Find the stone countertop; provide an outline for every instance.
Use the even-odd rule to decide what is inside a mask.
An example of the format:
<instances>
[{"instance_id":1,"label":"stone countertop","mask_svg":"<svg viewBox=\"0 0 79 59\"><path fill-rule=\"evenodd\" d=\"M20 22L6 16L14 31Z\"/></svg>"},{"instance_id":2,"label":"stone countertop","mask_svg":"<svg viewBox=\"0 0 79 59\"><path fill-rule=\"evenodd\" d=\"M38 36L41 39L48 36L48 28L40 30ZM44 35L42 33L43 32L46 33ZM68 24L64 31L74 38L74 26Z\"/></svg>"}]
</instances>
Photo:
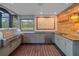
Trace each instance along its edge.
<instances>
[{"instance_id":1,"label":"stone countertop","mask_svg":"<svg viewBox=\"0 0 79 59\"><path fill-rule=\"evenodd\" d=\"M65 38L75 41L79 41L79 35L75 33L67 33L55 32L55 34L62 36Z\"/></svg>"}]
</instances>

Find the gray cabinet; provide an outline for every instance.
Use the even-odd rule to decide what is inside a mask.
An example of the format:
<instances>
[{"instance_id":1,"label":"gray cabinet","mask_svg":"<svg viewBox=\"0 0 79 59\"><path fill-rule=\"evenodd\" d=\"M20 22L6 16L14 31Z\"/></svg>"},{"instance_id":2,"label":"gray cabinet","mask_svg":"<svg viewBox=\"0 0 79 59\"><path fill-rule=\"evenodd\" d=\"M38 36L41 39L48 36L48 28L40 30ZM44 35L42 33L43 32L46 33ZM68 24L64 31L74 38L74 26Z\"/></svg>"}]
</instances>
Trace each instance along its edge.
<instances>
[{"instance_id":1,"label":"gray cabinet","mask_svg":"<svg viewBox=\"0 0 79 59\"><path fill-rule=\"evenodd\" d=\"M73 46L73 50L74 54L72 55L79 56L79 41L77 39L75 42L74 40Z\"/></svg>"},{"instance_id":2,"label":"gray cabinet","mask_svg":"<svg viewBox=\"0 0 79 59\"><path fill-rule=\"evenodd\" d=\"M63 53L67 50L65 50L66 48L66 41L63 37L59 35L55 35L55 43L59 48L60 49L61 49Z\"/></svg>"},{"instance_id":3,"label":"gray cabinet","mask_svg":"<svg viewBox=\"0 0 79 59\"><path fill-rule=\"evenodd\" d=\"M21 40L20 36L16 36L16 38L15 39L13 38L11 39L14 39L5 46L1 48L0 49L0 56L7 56L11 53L21 44Z\"/></svg>"},{"instance_id":4,"label":"gray cabinet","mask_svg":"<svg viewBox=\"0 0 79 59\"><path fill-rule=\"evenodd\" d=\"M24 33L22 34L23 38L23 43L50 43L54 41L54 37L52 33ZM53 36L53 37L52 38L52 36Z\"/></svg>"},{"instance_id":5,"label":"gray cabinet","mask_svg":"<svg viewBox=\"0 0 79 59\"><path fill-rule=\"evenodd\" d=\"M61 50L65 55L70 56L79 56L79 41L78 40L76 41L73 40L63 36L56 34L55 35L55 44L60 48L58 49L62 49Z\"/></svg>"},{"instance_id":6,"label":"gray cabinet","mask_svg":"<svg viewBox=\"0 0 79 59\"><path fill-rule=\"evenodd\" d=\"M70 40L62 36L58 35L55 34L55 43L59 48L59 50L60 48L62 52L66 55L69 55L67 56L73 55L73 42Z\"/></svg>"},{"instance_id":7,"label":"gray cabinet","mask_svg":"<svg viewBox=\"0 0 79 59\"><path fill-rule=\"evenodd\" d=\"M74 47L73 42L73 41L69 39L66 39L65 37L65 42L66 44L65 49L66 51L64 53L69 56L72 56L74 54L73 49L73 45Z\"/></svg>"},{"instance_id":8,"label":"gray cabinet","mask_svg":"<svg viewBox=\"0 0 79 59\"><path fill-rule=\"evenodd\" d=\"M59 36L57 35L55 35L55 43L58 47L60 43L59 42Z\"/></svg>"},{"instance_id":9,"label":"gray cabinet","mask_svg":"<svg viewBox=\"0 0 79 59\"><path fill-rule=\"evenodd\" d=\"M23 35L22 33L23 39L23 43L45 43L44 36L43 34L31 33L24 33Z\"/></svg>"},{"instance_id":10,"label":"gray cabinet","mask_svg":"<svg viewBox=\"0 0 79 59\"><path fill-rule=\"evenodd\" d=\"M60 48L65 54L66 50L66 42L65 38L64 38L60 36L60 40L59 38L60 42Z\"/></svg>"}]
</instances>

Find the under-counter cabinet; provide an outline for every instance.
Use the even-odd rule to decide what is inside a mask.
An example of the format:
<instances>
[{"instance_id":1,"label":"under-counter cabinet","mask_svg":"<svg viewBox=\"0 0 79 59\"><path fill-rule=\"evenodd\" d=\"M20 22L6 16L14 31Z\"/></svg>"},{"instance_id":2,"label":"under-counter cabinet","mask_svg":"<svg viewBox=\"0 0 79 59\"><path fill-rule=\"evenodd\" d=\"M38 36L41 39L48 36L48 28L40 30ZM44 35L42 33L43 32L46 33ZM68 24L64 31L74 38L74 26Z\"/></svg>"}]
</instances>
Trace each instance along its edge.
<instances>
[{"instance_id":1,"label":"under-counter cabinet","mask_svg":"<svg viewBox=\"0 0 79 59\"><path fill-rule=\"evenodd\" d=\"M59 48L60 49L61 49L64 54L66 50L65 47L66 49L66 42L65 41L67 40L63 40L65 39L61 36L57 35L55 35L55 43Z\"/></svg>"},{"instance_id":2,"label":"under-counter cabinet","mask_svg":"<svg viewBox=\"0 0 79 59\"><path fill-rule=\"evenodd\" d=\"M16 36L10 39L14 39L8 43L4 46L0 48L0 56L7 56L15 50L21 43L21 37L20 36Z\"/></svg>"},{"instance_id":3,"label":"under-counter cabinet","mask_svg":"<svg viewBox=\"0 0 79 59\"><path fill-rule=\"evenodd\" d=\"M55 34L55 43L64 54L68 56L79 56L79 41L75 41L65 37L57 34Z\"/></svg>"},{"instance_id":4,"label":"under-counter cabinet","mask_svg":"<svg viewBox=\"0 0 79 59\"><path fill-rule=\"evenodd\" d=\"M22 34L23 38L22 43L44 43L45 42L44 39L44 35L43 34L31 33L24 33Z\"/></svg>"},{"instance_id":5,"label":"under-counter cabinet","mask_svg":"<svg viewBox=\"0 0 79 59\"><path fill-rule=\"evenodd\" d=\"M24 33L22 34L23 38L22 42L25 43L50 43L54 41L54 33ZM52 38L52 36L53 36L53 37Z\"/></svg>"}]
</instances>

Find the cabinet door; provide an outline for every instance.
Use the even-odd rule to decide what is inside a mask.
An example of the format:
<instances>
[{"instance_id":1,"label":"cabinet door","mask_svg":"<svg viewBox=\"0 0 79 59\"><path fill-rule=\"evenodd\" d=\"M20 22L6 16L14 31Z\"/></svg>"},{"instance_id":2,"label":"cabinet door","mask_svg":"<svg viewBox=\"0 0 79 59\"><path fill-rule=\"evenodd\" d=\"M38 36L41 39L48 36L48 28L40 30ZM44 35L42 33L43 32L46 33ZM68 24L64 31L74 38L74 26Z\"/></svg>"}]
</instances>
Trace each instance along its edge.
<instances>
[{"instance_id":1,"label":"cabinet door","mask_svg":"<svg viewBox=\"0 0 79 59\"><path fill-rule=\"evenodd\" d=\"M73 41L73 52L74 56L79 56L79 41Z\"/></svg>"},{"instance_id":2,"label":"cabinet door","mask_svg":"<svg viewBox=\"0 0 79 59\"><path fill-rule=\"evenodd\" d=\"M10 52L9 46L5 46L7 47L0 48L0 56L8 56Z\"/></svg>"},{"instance_id":3,"label":"cabinet door","mask_svg":"<svg viewBox=\"0 0 79 59\"><path fill-rule=\"evenodd\" d=\"M55 43L55 33L52 33L51 36L51 42L54 43Z\"/></svg>"},{"instance_id":4,"label":"cabinet door","mask_svg":"<svg viewBox=\"0 0 79 59\"><path fill-rule=\"evenodd\" d=\"M59 36L55 34L55 44L59 47L60 42L58 41L60 40Z\"/></svg>"},{"instance_id":5,"label":"cabinet door","mask_svg":"<svg viewBox=\"0 0 79 59\"><path fill-rule=\"evenodd\" d=\"M60 48L63 53L65 53L66 49L66 39L65 38L61 36L60 39Z\"/></svg>"},{"instance_id":6,"label":"cabinet door","mask_svg":"<svg viewBox=\"0 0 79 59\"><path fill-rule=\"evenodd\" d=\"M55 41L56 45L60 48L63 53L68 56L72 56L73 54L73 41L69 40L71 39L64 38L64 37L59 35L55 35Z\"/></svg>"},{"instance_id":7,"label":"cabinet door","mask_svg":"<svg viewBox=\"0 0 79 59\"><path fill-rule=\"evenodd\" d=\"M23 34L23 43L45 43L44 36L44 34L32 33L26 33L28 34Z\"/></svg>"},{"instance_id":8,"label":"cabinet door","mask_svg":"<svg viewBox=\"0 0 79 59\"><path fill-rule=\"evenodd\" d=\"M55 44L58 45L58 38L56 34L55 35Z\"/></svg>"},{"instance_id":9,"label":"cabinet door","mask_svg":"<svg viewBox=\"0 0 79 59\"><path fill-rule=\"evenodd\" d=\"M66 39L66 50L65 54L69 56L72 56L73 54L73 41L72 41L68 39Z\"/></svg>"},{"instance_id":10,"label":"cabinet door","mask_svg":"<svg viewBox=\"0 0 79 59\"><path fill-rule=\"evenodd\" d=\"M63 37L59 35L55 35L55 42L56 44L59 48L59 50L60 48L62 52L65 53L66 45L66 43L64 37Z\"/></svg>"},{"instance_id":11,"label":"cabinet door","mask_svg":"<svg viewBox=\"0 0 79 59\"><path fill-rule=\"evenodd\" d=\"M59 40L58 43L59 45L58 46L64 54L69 56L73 55L73 42L69 39L65 38L62 36L58 36Z\"/></svg>"}]
</instances>

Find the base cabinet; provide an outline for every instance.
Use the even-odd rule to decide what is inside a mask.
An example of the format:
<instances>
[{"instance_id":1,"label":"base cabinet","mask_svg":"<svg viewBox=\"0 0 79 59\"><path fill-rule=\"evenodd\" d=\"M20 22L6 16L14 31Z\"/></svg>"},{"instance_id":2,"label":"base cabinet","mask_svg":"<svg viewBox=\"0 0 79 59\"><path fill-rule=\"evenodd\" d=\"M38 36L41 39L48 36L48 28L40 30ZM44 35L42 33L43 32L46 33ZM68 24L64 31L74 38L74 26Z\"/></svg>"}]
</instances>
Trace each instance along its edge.
<instances>
[{"instance_id":1,"label":"base cabinet","mask_svg":"<svg viewBox=\"0 0 79 59\"><path fill-rule=\"evenodd\" d=\"M68 56L79 56L79 41L74 41L70 39L69 39L57 34L55 34L55 43L64 54Z\"/></svg>"},{"instance_id":2,"label":"base cabinet","mask_svg":"<svg viewBox=\"0 0 79 59\"><path fill-rule=\"evenodd\" d=\"M55 43L59 48L59 50L60 48L62 52L65 53L66 51L66 41L65 43L66 40L62 37L58 35L55 35Z\"/></svg>"},{"instance_id":3,"label":"base cabinet","mask_svg":"<svg viewBox=\"0 0 79 59\"><path fill-rule=\"evenodd\" d=\"M23 38L22 43L50 43L54 41L54 37L51 36L55 34L49 33L23 33L22 36Z\"/></svg>"},{"instance_id":4,"label":"base cabinet","mask_svg":"<svg viewBox=\"0 0 79 59\"><path fill-rule=\"evenodd\" d=\"M74 41L73 46L74 44L73 49L73 51L75 56L79 56L79 41Z\"/></svg>"},{"instance_id":5,"label":"base cabinet","mask_svg":"<svg viewBox=\"0 0 79 59\"><path fill-rule=\"evenodd\" d=\"M18 35L16 38L17 39L15 39L10 42L8 42L10 43L5 46L1 48L0 49L0 56L7 56L15 50L21 43L21 39ZM12 39L13 39L13 38L12 37Z\"/></svg>"},{"instance_id":6,"label":"base cabinet","mask_svg":"<svg viewBox=\"0 0 79 59\"><path fill-rule=\"evenodd\" d=\"M44 35L43 34L39 34L29 33L26 34L25 32L23 35L22 33L23 38L22 43L44 43L45 42L44 39Z\"/></svg>"},{"instance_id":7,"label":"base cabinet","mask_svg":"<svg viewBox=\"0 0 79 59\"><path fill-rule=\"evenodd\" d=\"M74 47L73 43L74 42L69 39L66 39L65 37L66 42L65 40L66 45L65 48L66 51L64 53L68 56L74 56L73 45Z\"/></svg>"}]
</instances>

